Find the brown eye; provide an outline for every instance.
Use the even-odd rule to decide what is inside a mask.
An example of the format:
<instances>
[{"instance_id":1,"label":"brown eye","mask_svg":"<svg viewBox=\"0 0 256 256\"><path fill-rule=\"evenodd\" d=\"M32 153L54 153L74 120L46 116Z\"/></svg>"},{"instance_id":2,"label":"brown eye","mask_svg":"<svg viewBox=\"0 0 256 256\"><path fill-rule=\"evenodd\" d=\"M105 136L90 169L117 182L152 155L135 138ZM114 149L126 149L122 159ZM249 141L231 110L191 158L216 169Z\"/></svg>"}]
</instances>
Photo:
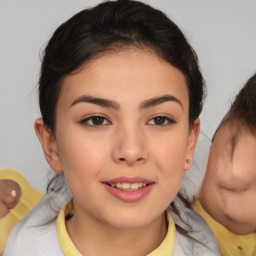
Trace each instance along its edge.
<instances>
[{"instance_id":1,"label":"brown eye","mask_svg":"<svg viewBox=\"0 0 256 256\"><path fill-rule=\"evenodd\" d=\"M94 116L96 117L92 117L91 120L92 124L95 125L102 125L104 122L105 118L98 116Z\"/></svg>"},{"instance_id":2,"label":"brown eye","mask_svg":"<svg viewBox=\"0 0 256 256\"><path fill-rule=\"evenodd\" d=\"M155 117L148 121L148 124L151 125L160 126L164 126L176 123L176 122L168 117L164 116L158 116L156 117Z\"/></svg>"},{"instance_id":3,"label":"brown eye","mask_svg":"<svg viewBox=\"0 0 256 256\"><path fill-rule=\"evenodd\" d=\"M157 117L153 119L156 126L157 125L161 125L165 124L166 120L166 118L162 117Z\"/></svg>"},{"instance_id":4,"label":"brown eye","mask_svg":"<svg viewBox=\"0 0 256 256\"><path fill-rule=\"evenodd\" d=\"M82 124L89 126L102 126L110 124L110 123L105 117L101 116L93 116L89 117L81 121Z\"/></svg>"}]
</instances>

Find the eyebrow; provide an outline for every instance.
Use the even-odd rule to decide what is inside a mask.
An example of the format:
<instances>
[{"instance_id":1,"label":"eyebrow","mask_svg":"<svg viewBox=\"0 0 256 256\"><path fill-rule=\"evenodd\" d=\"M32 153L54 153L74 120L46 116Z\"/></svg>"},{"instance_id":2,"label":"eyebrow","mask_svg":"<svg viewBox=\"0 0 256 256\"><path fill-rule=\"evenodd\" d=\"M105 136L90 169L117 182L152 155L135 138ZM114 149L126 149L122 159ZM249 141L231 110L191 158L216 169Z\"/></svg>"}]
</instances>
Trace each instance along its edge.
<instances>
[{"instance_id":1,"label":"eyebrow","mask_svg":"<svg viewBox=\"0 0 256 256\"><path fill-rule=\"evenodd\" d=\"M90 96L86 95L82 95L74 100L70 106L71 107L79 103L90 103L95 104L100 106L113 108L117 110L120 108L120 104L117 103L117 102L107 99L95 97Z\"/></svg>"},{"instance_id":2,"label":"eyebrow","mask_svg":"<svg viewBox=\"0 0 256 256\"><path fill-rule=\"evenodd\" d=\"M141 103L139 108L142 109L148 108L161 104L165 102L171 101L172 102L178 103L181 107L183 110L183 106L180 100L175 97L171 95L162 95L164 96L156 97L152 98L144 101L144 102Z\"/></svg>"},{"instance_id":3,"label":"eyebrow","mask_svg":"<svg viewBox=\"0 0 256 256\"><path fill-rule=\"evenodd\" d=\"M82 95L74 100L69 107L71 107L79 103L88 103L95 104L100 106L113 108L117 110L120 109L120 104L115 101L114 101L107 99L95 97L87 95ZM152 107L169 101L178 103L181 107L183 110L183 106L180 100L175 97L171 95L163 95L163 96L151 98L142 102L139 107L140 110Z\"/></svg>"}]
</instances>

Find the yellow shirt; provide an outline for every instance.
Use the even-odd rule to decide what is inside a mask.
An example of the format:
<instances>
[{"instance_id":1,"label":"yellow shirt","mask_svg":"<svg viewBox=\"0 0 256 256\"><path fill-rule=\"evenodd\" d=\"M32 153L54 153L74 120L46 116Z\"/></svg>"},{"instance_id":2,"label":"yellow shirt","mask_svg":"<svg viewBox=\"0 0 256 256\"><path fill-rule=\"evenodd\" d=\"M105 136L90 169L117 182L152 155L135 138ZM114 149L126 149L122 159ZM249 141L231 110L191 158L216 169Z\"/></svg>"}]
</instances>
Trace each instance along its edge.
<instances>
[{"instance_id":1,"label":"yellow shirt","mask_svg":"<svg viewBox=\"0 0 256 256\"><path fill-rule=\"evenodd\" d=\"M23 175L16 171L11 169L0 169L0 179L3 180L3 179L12 180L19 184L22 190L22 194L19 202L15 208L10 210L8 214L0 220L0 256L3 251L8 237L11 231L18 221L24 217L34 206L43 196L43 193L42 193L31 187L31 186L28 182Z\"/></svg>"},{"instance_id":2,"label":"yellow shirt","mask_svg":"<svg viewBox=\"0 0 256 256\"><path fill-rule=\"evenodd\" d=\"M242 236L238 235L235 234L230 231L211 217L205 210L202 206L199 200L198 199L194 201L193 205L193 209L201 216L202 216L212 230L216 238L222 256L252 256L255 251L256 247L256 233L254 233Z\"/></svg>"},{"instance_id":3,"label":"yellow shirt","mask_svg":"<svg viewBox=\"0 0 256 256\"><path fill-rule=\"evenodd\" d=\"M61 210L61 211L58 217L57 222L57 233L60 244L65 256L82 256L75 246L70 238L66 229L65 220L65 208L66 208L68 204ZM175 226L171 215L168 211L168 231L166 235L164 240L162 242L159 247L149 254L146 256L170 256L172 253L174 245L175 237Z\"/></svg>"}]
</instances>

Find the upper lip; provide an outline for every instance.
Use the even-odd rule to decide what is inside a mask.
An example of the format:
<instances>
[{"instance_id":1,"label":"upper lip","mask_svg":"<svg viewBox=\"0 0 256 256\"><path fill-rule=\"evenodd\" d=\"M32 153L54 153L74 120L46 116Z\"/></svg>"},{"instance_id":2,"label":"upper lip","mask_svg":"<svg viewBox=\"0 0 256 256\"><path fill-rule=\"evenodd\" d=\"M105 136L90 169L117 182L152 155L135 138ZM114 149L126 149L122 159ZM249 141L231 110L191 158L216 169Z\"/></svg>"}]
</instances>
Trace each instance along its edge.
<instances>
[{"instance_id":1,"label":"upper lip","mask_svg":"<svg viewBox=\"0 0 256 256\"><path fill-rule=\"evenodd\" d=\"M122 183L144 183L148 184L155 183L151 180L147 179L143 177L120 177L116 178L102 182L105 183L111 184Z\"/></svg>"}]
</instances>

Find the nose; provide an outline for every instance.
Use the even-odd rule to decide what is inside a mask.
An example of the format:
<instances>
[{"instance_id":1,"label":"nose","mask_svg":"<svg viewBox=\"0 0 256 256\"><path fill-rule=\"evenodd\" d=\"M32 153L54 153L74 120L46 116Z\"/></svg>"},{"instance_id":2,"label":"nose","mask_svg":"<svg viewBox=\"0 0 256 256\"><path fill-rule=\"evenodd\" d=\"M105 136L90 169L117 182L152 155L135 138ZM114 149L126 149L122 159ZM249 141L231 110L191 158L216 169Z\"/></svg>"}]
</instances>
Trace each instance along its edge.
<instances>
[{"instance_id":1,"label":"nose","mask_svg":"<svg viewBox=\"0 0 256 256\"><path fill-rule=\"evenodd\" d=\"M115 162L121 164L125 164L130 166L138 164L142 164L146 162L148 154L147 155L146 144L146 140L145 136L139 127L123 127L118 130L113 139L114 141L114 147L112 153L112 157L114 161Z\"/></svg>"}]
</instances>

